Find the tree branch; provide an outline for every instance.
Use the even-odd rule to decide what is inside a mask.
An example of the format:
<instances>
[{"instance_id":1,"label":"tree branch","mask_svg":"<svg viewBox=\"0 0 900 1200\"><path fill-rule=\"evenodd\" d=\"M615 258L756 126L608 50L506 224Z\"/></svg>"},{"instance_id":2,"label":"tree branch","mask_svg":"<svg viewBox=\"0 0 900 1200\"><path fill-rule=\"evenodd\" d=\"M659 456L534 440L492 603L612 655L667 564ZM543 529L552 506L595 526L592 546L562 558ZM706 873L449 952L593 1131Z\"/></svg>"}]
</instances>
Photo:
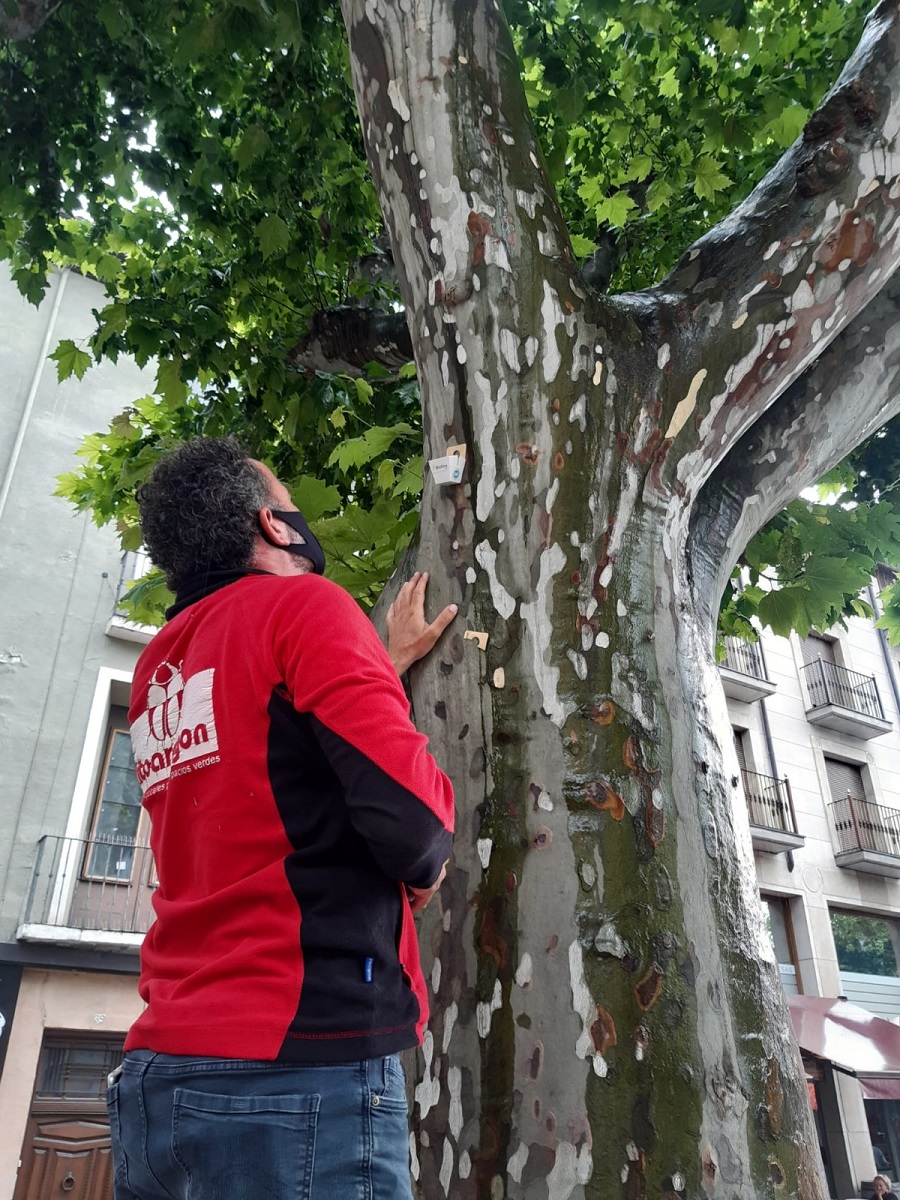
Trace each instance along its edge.
<instances>
[{"instance_id":1,"label":"tree branch","mask_svg":"<svg viewBox=\"0 0 900 1200\"><path fill-rule=\"evenodd\" d=\"M900 201L900 76L895 68L900 54L900 25L897 0L883 0L868 18L863 38L838 81L793 146L740 207L689 250L669 277L651 293L658 300L669 344L661 348L661 360L667 364L661 424L663 438L656 464L656 480L694 492L763 412L871 300L900 263L900 241L897 224Z\"/></svg>"},{"instance_id":2,"label":"tree branch","mask_svg":"<svg viewBox=\"0 0 900 1200\"><path fill-rule=\"evenodd\" d=\"M317 370L330 373L342 372L355 377L363 374L367 365L373 361L394 374L413 358L413 349L405 312L384 312L346 305L316 313L311 320L308 331L287 353L287 361L295 368Z\"/></svg>"},{"instance_id":3,"label":"tree branch","mask_svg":"<svg viewBox=\"0 0 900 1200\"><path fill-rule=\"evenodd\" d=\"M11 13L5 6L0 6L0 40L25 41L36 35L42 27L56 12L66 0L19 0Z\"/></svg>"},{"instance_id":4,"label":"tree branch","mask_svg":"<svg viewBox=\"0 0 900 1200\"><path fill-rule=\"evenodd\" d=\"M696 503L688 544L697 596L705 590L698 582L714 581L705 591L716 605L737 560L748 542L777 512L846 456L847 452L900 412L900 277L895 275L881 292L832 343L812 367L735 444L706 483Z\"/></svg>"},{"instance_id":5,"label":"tree branch","mask_svg":"<svg viewBox=\"0 0 900 1200\"><path fill-rule=\"evenodd\" d=\"M541 160L510 35L498 4L461 5L445 0L423 5L371 4L361 0L341 0L349 37L355 88L367 154L390 233L394 263L414 342L424 349L417 366L424 397L426 440L433 425L440 431L429 455L443 452L451 427L461 439L460 400L485 361L484 340L504 342L511 386L518 387L519 361L526 358L525 344L540 328L542 305L562 324L561 302L549 303L534 278L545 277L576 301L578 273L559 206ZM491 378L494 390L502 379Z\"/></svg>"}]
</instances>

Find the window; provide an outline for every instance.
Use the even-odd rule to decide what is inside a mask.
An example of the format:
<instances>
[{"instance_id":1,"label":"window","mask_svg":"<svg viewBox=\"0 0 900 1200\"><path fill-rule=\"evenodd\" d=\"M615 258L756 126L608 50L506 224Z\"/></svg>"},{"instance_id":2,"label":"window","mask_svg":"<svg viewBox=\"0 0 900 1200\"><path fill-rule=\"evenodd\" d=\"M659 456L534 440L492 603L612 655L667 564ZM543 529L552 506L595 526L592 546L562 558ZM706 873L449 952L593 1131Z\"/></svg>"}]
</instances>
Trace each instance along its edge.
<instances>
[{"instance_id":1,"label":"window","mask_svg":"<svg viewBox=\"0 0 900 1200\"><path fill-rule=\"evenodd\" d=\"M900 1101L889 1099L872 1099L866 1093L878 1087L876 1081L862 1080L866 1114L871 1144L877 1172L896 1178L897 1174L896 1164L900 1163Z\"/></svg>"},{"instance_id":2,"label":"window","mask_svg":"<svg viewBox=\"0 0 900 1200\"><path fill-rule=\"evenodd\" d=\"M800 990L796 962L796 955L789 900L781 897L763 895L761 899L764 907L766 926L773 944L783 988L786 994L797 995Z\"/></svg>"},{"instance_id":3,"label":"window","mask_svg":"<svg viewBox=\"0 0 900 1200\"><path fill-rule=\"evenodd\" d=\"M837 836L839 854L861 850L896 858L900 856L900 810L881 805L869 798L871 781L867 776L867 769L859 765L825 756L824 761L832 800L830 811Z\"/></svg>"},{"instance_id":4,"label":"window","mask_svg":"<svg viewBox=\"0 0 900 1200\"><path fill-rule=\"evenodd\" d=\"M897 961L894 945L895 923L888 918L872 915L832 910L830 917L840 971L893 978L898 977Z\"/></svg>"},{"instance_id":5,"label":"window","mask_svg":"<svg viewBox=\"0 0 900 1200\"><path fill-rule=\"evenodd\" d=\"M111 708L106 753L101 774L90 837L85 860L84 877L90 879L115 880L130 880L141 821L141 791L136 775L125 709L115 706Z\"/></svg>"},{"instance_id":6,"label":"window","mask_svg":"<svg viewBox=\"0 0 900 1200\"><path fill-rule=\"evenodd\" d=\"M832 664L836 664L834 641L811 632L804 640L802 644L803 662L809 664L819 660Z\"/></svg>"},{"instance_id":7,"label":"window","mask_svg":"<svg viewBox=\"0 0 900 1200\"><path fill-rule=\"evenodd\" d=\"M831 758L825 757L825 763L831 796L834 801L840 801L849 798L855 801L865 801L866 795L862 769L859 765Z\"/></svg>"},{"instance_id":8,"label":"window","mask_svg":"<svg viewBox=\"0 0 900 1200\"><path fill-rule=\"evenodd\" d=\"M122 1038L110 1039L66 1039L56 1036L47 1036L42 1048L35 1094L35 1100L104 1100L108 1074L122 1061Z\"/></svg>"},{"instance_id":9,"label":"window","mask_svg":"<svg viewBox=\"0 0 900 1200\"><path fill-rule=\"evenodd\" d=\"M732 731L735 749L739 765L742 772L746 771L751 768L748 759L745 739L748 737L747 731L733 727Z\"/></svg>"}]
</instances>

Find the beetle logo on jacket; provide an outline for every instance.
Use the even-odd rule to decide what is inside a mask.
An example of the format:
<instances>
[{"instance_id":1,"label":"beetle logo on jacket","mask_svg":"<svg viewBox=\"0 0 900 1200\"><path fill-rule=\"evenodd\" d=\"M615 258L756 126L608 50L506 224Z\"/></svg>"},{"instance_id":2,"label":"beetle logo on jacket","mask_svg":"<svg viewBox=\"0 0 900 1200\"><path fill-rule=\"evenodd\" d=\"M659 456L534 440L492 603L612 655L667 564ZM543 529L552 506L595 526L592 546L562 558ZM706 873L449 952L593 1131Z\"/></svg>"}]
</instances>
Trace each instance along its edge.
<instances>
[{"instance_id":1,"label":"beetle logo on jacket","mask_svg":"<svg viewBox=\"0 0 900 1200\"><path fill-rule=\"evenodd\" d=\"M146 708L130 728L138 778L145 795L174 776L192 771L219 761L218 744L213 705L213 681L215 668L208 668L185 678L181 664L162 662L155 669L148 684Z\"/></svg>"}]
</instances>

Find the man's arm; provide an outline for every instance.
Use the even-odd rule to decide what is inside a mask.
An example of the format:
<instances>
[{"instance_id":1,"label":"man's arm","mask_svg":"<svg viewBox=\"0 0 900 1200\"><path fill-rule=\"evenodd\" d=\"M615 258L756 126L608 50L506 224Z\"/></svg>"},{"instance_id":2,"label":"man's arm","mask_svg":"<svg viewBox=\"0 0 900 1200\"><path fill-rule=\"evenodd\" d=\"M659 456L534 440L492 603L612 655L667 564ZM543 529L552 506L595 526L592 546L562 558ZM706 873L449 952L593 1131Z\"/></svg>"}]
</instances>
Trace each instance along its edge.
<instances>
[{"instance_id":1,"label":"man's arm","mask_svg":"<svg viewBox=\"0 0 900 1200\"><path fill-rule=\"evenodd\" d=\"M276 629L273 649L295 708L311 717L313 732L343 786L350 818L386 875L423 894L433 891L449 854L454 817L452 787L427 751L427 740L411 724L407 698L390 659L370 622L342 588L316 577L302 577L273 611ZM407 594L413 614L421 600ZM421 584L417 578L409 592Z\"/></svg>"}]
</instances>

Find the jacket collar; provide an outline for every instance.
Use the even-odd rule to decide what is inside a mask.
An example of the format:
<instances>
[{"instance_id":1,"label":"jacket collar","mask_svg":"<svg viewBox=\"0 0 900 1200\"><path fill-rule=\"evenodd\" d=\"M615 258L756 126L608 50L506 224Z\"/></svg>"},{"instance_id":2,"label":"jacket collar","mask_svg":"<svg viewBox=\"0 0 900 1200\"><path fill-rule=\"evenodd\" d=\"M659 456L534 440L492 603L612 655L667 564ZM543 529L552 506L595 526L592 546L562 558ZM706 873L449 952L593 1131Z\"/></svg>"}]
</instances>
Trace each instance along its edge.
<instances>
[{"instance_id":1,"label":"jacket collar","mask_svg":"<svg viewBox=\"0 0 900 1200\"><path fill-rule=\"evenodd\" d=\"M272 573L255 569L219 569L212 568L188 577L176 591L175 603L167 609L165 615L167 620L171 620L191 605L221 589L250 575L267 575Z\"/></svg>"}]
</instances>

